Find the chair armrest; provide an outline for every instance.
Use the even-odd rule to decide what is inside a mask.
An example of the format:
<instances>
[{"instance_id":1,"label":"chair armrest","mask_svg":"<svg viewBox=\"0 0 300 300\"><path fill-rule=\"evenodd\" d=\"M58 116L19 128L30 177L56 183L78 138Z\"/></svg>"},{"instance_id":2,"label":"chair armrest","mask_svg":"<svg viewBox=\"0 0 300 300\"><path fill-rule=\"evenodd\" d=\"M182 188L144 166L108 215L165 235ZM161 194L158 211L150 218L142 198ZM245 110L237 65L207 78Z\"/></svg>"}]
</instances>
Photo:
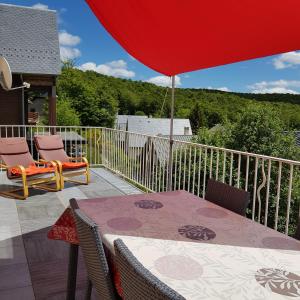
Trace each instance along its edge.
<instances>
[{"instance_id":1,"label":"chair armrest","mask_svg":"<svg viewBox=\"0 0 300 300\"><path fill-rule=\"evenodd\" d=\"M3 168L7 170L10 169L14 169L12 168L18 169L20 170L22 174L26 174L25 167L21 165L17 165L10 167L6 165L2 164L0 164L0 168Z\"/></svg>"},{"instance_id":2,"label":"chair armrest","mask_svg":"<svg viewBox=\"0 0 300 300\"><path fill-rule=\"evenodd\" d=\"M88 160L84 157L69 157L69 160L71 161L75 161L86 162L84 163L88 164Z\"/></svg>"},{"instance_id":3,"label":"chair armrest","mask_svg":"<svg viewBox=\"0 0 300 300\"><path fill-rule=\"evenodd\" d=\"M7 169L8 169L10 168L6 165L0 163L0 168Z\"/></svg>"},{"instance_id":4,"label":"chair armrest","mask_svg":"<svg viewBox=\"0 0 300 300\"><path fill-rule=\"evenodd\" d=\"M56 168L57 164L56 165L56 161L52 161L38 160L40 161L36 161L34 162L38 165L45 165L43 166L47 165L51 165L51 166Z\"/></svg>"},{"instance_id":5,"label":"chair armrest","mask_svg":"<svg viewBox=\"0 0 300 300\"><path fill-rule=\"evenodd\" d=\"M21 175L24 181L25 179L26 181L26 172L25 167L21 165L17 165L10 167L6 165L0 164L0 168L1 167L7 170L12 169L19 169L21 173Z\"/></svg>"}]
</instances>

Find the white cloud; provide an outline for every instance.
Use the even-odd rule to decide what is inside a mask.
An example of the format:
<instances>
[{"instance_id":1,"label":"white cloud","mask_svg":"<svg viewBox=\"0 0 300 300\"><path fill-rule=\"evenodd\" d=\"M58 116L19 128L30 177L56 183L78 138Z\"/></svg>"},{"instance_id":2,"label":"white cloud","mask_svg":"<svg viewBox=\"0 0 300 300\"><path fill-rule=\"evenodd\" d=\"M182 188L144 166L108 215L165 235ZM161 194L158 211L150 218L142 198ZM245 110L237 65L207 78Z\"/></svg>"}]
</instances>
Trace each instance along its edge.
<instances>
[{"instance_id":1,"label":"white cloud","mask_svg":"<svg viewBox=\"0 0 300 300\"><path fill-rule=\"evenodd\" d=\"M42 4L43 3L38 3L32 6L32 7L36 9L44 10L48 10L49 9L48 5Z\"/></svg>"},{"instance_id":2,"label":"white cloud","mask_svg":"<svg viewBox=\"0 0 300 300\"><path fill-rule=\"evenodd\" d=\"M75 35L73 35L65 31L61 31L59 34L59 39L60 45L65 46L74 46L78 45L81 41L80 37Z\"/></svg>"},{"instance_id":3,"label":"white cloud","mask_svg":"<svg viewBox=\"0 0 300 300\"><path fill-rule=\"evenodd\" d=\"M115 60L117 61L112 61L105 64L111 68L120 69L126 69L127 67L127 63L123 60Z\"/></svg>"},{"instance_id":4,"label":"white cloud","mask_svg":"<svg viewBox=\"0 0 300 300\"><path fill-rule=\"evenodd\" d=\"M78 68L84 71L90 70L104 75L116 77L127 78L132 78L135 76L135 72L128 70L127 63L123 60L115 60L117 61L113 61L103 64L96 65L94 62L88 62L84 64L83 64Z\"/></svg>"},{"instance_id":5,"label":"white cloud","mask_svg":"<svg viewBox=\"0 0 300 300\"><path fill-rule=\"evenodd\" d=\"M71 60L77 58L81 56L81 52L78 48L74 47L74 46L78 45L81 41L80 37L75 35L73 35L65 31L61 31L59 34L60 52L61 59L64 61L67 60Z\"/></svg>"},{"instance_id":6,"label":"white cloud","mask_svg":"<svg viewBox=\"0 0 300 300\"><path fill-rule=\"evenodd\" d=\"M153 77L145 81L151 83L152 83L159 86L167 87L167 86L171 87L171 77L161 75L159 76ZM175 86L177 86L177 87L181 85L181 78L179 76L175 76Z\"/></svg>"},{"instance_id":7,"label":"white cloud","mask_svg":"<svg viewBox=\"0 0 300 300\"><path fill-rule=\"evenodd\" d=\"M81 56L81 53L79 49L75 48L68 47L62 46L60 46L60 54L61 58L63 61L67 60L71 60L77 58Z\"/></svg>"},{"instance_id":8,"label":"white cloud","mask_svg":"<svg viewBox=\"0 0 300 300\"><path fill-rule=\"evenodd\" d=\"M225 87L213 87L209 86L208 88L207 86L207 89L216 90L227 92L231 92L231 90L227 87L223 86Z\"/></svg>"},{"instance_id":9,"label":"white cloud","mask_svg":"<svg viewBox=\"0 0 300 300\"><path fill-rule=\"evenodd\" d=\"M276 81L262 81L248 86L248 89L253 93L281 93L288 94L286 93L292 94L296 94L300 93L294 89L300 88L300 81L294 80L278 80Z\"/></svg>"},{"instance_id":10,"label":"white cloud","mask_svg":"<svg viewBox=\"0 0 300 300\"><path fill-rule=\"evenodd\" d=\"M273 64L276 69L282 69L294 67L297 65L300 65L300 52L293 51L291 52L284 53L280 55L273 60Z\"/></svg>"}]
</instances>

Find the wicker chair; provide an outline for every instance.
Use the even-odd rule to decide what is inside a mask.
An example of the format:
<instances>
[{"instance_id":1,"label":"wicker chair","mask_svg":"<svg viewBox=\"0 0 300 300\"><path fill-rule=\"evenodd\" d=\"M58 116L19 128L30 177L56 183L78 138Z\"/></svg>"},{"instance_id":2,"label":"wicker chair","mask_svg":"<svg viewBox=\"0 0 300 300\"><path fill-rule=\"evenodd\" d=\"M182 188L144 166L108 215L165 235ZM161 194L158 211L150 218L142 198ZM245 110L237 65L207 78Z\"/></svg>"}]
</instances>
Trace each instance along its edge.
<instances>
[{"instance_id":1,"label":"wicker chair","mask_svg":"<svg viewBox=\"0 0 300 300\"><path fill-rule=\"evenodd\" d=\"M152 300L166 300L170 299L175 300L184 300L185 298L178 294L178 293L162 282L143 266L133 255L125 245L121 239L117 239L114 244L116 259L117 268L120 273L122 290L123 290L123 299L128 300L139 300L143 299Z\"/></svg>"},{"instance_id":2,"label":"wicker chair","mask_svg":"<svg viewBox=\"0 0 300 300\"><path fill-rule=\"evenodd\" d=\"M205 193L205 199L218 205L234 212L240 215L245 216L247 207L250 201L250 194L245 191L211 179L208 180L206 195Z\"/></svg>"},{"instance_id":3,"label":"wicker chair","mask_svg":"<svg viewBox=\"0 0 300 300\"><path fill-rule=\"evenodd\" d=\"M91 294L92 286L95 288L100 299L108 300L119 299L114 288L111 275L100 236L98 232L98 228L96 224L89 219L80 209L76 208L77 202L73 199L70 203L74 214L79 241L82 251L88 275L89 283L88 285L86 299L91 299Z\"/></svg>"}]
</instances>

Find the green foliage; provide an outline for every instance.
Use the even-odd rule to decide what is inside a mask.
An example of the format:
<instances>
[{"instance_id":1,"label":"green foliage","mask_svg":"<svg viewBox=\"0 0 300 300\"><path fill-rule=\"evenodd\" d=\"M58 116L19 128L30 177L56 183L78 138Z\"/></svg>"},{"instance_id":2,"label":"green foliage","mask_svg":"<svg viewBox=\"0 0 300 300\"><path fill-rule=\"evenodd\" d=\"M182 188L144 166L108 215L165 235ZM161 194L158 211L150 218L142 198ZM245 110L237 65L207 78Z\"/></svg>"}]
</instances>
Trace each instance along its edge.
<instances>
[{"instance_id":1,"label":"green foliage","mask_svg":"<svg viewBox=\"0 0 300 300\"><path fill-rule=\"evenodd\" d=\"M155 117L170 117L170 94L168 92L164 107L163 104L167 89L145 82L122 79L106 76L90 71L84 72L73 67L76 64L72 61L66 61L63 66L62 73L59 77L57 87L58 96L70 99L73 108L79 113L80 119L82 125L98 126L105 126L109 127L113 126L115 114L140 114L151 115ZM177 88L175 94L175 117L190 118L194 133L201 127L211 127L221 123L234 123L239 121L240 117L244 110L255 105L277 112L283 124L283 130L300 129L300 95L268 95L227 93L226 92L201 89L189 89Z\"/></svg>"},{"instance_id":2,"label":"green foliage","mask_svg":"<svg viewBox=\"0 0 300 300\"><path fill-rule=\"evenodd\" d=\"M219 124L214 127L210 129L206 127L203 127L199 129L196 139L196 142L202 144L219 147L226 147L231 143L232 135L232 125L226 124L223 125Z\"/></svg>"},{"instance_id":3,"label":"green foliage","mask_svg":"<svg viewBox=\"0 0 300 300\"><path fill-rule=\"evenodd\" d=\"M191 120L193 132L198 134L194 142L203 144L295 160L300 160L300 152L295 143L295 136L293 130L300 129L300 95L261 95L229 93L218 91L199 89L176 89L175 96L175 117L187 118ZM210 175L223 179L228 183L245 188L246 184L246 174L248 169L248 177L247 188L251 195L257 195L257 190L268 175L270 184L269 190L264 186L260 192L261 200L254 202L260 207L256 206L253 216L261 222L273 227L276 219L276 204L278 193L280 198L278 224L279 231L285 231L285 226L287 210L290 209L290 233L294 230L298 217L300 197L300 175L298 169L293 170L293 176L291 202L287 208L288 189L292 172L289 165L283 163L281 171L281 185L278 185L279 163L270 161L264 159L253 157L248 161L242 156L223 152L203 147L201 151L196 151L191 145L178 150L174 161L173 180L178 188L182 188L196 193L204 191L206 182ZM73 67L75 62L65 62L57 84L58 102L58 125L75 125L112 127L117 113L122 114L145 115L157 117L170 117L170 92L164 104L167 89L145 82L120 79L101 75L91 71L84 72ZM126 161L132 159L125 153L120 158L119 170L126 172L121 168ZM112 157L120 151L114 145L110 145ZM162 174L162 188L165 188L166 180ZM264 220L266 208L269 213L268 220ZM187 179L188 168L193 177ZM91 154L97 156L97 147ZM247 214L252 217L251 206Z\"/></svg>"},{"instance_id":4,"label":"green foliage","mask_svg":"<svg viewBox=\"0 0 300 300\"><path fill-rule=\"evenodd\" d=\"M296 144L294 132L283 132L284 123L276 110L264 105L251 105L242 111L238 120L232 125L227 124L221 125L217 125L211 129L207 128L200 128L197 135L196 142L203 144L237 150L247 152L295 160L300 160L300 152L299 148ZM252 206L249 207L248 216L252 218L252 212L260 222L264 224L265 220L269 226L273 227L275 223L277 197L278 193L278 184L279 164L278 162L259 159L256 161L255 157L249 159L249 166L247 169L247 161L245 156L241 156L239 177L238 174L237 155L233 156L232 162L229 153L226 158L220 154L219 161L221 160L227 171L232 168L233 180L233 184L237 183L238 176L240 187L246 187L245 177L248 169L248 184L247 189L252 196L257 194L257 190L261 184L265 187L260 191L260 201L256 198L258 203L256 203L255 214L252 210ZM279 191L280 199L278 223L278 230L284 232L286 223L287 201L288 197L291 171L290 165L282 163L280 187ZM293 174L292 190L290 208L290 222L289 233L293 233L298 222L298 214L300 199L300 177L299 170L295 168ZM196 169L195 174L200 170L201 178L208 179L208 173L205 173L205 163L203 160L199 162L200 158L196 152L196 157L192 158L196 163L191 167ZM213 170L216 170L216 163L218 159L216 151L212 153L209 150L206 165L211 165ZM263 183L265 179L269 175L269 189L267 198L267 190ZM225 182L229 182L229 173L225 171ZM266 208L268 211L268 220L264 219ZM182 164L186 163L184 157L179 157ZM176 178L180 178L179 173Z\"/></svg>"},{"instance_id":5,"label":"green foliage","mask_svg":"<svg viewBox=\"0 0 300 300\"><path fill-rule=\"evenodd\" d=\"M299 149L296 145L295 136L292 132L286 133L283 132L284 124L277 111L269 107L253 105L243 111L240 120L235 123L232 132L232 137L231 142L227 144L228 148L254 153L290 159L299 160Z\"/></svg>"},{"instance_id":6,"label":"green foliage","mask_svg":"<svg viewBox=\"0 0 300 300\"><path fill-rule=\"evenodd\" d=\"M58 99L57 104L56 112L57 124L59 126L80 126L80 120L79 115L76 110L72 107L71 102L69 99Z\"/></svg>"},{"instance_id":7,"label":"green foliage","mask_svg":"<svg viewBox=\"0 0 300 300\"><path fill-rule=\"evenodd\" d=\"M145 113L142 111L136 111L135 114L137 116L145 116Z\"/></svg>"},{"instance_id":8,"label":"green foliage","mask_svg":"<svg viewBox=\"0 0 300 300\"><path fill-rule=\"evenodd\" d=\"M72 106L77 112L80 118L81 124L85 126L100 126L113 127L115 116L117 112L117 102L110 91L104 83L100 80L95 72L87 72L85 73L79 70L72 68L65 68L58 80L57 88L58 96L64 99L70 99Z\"/></svg>"}]
</instances>

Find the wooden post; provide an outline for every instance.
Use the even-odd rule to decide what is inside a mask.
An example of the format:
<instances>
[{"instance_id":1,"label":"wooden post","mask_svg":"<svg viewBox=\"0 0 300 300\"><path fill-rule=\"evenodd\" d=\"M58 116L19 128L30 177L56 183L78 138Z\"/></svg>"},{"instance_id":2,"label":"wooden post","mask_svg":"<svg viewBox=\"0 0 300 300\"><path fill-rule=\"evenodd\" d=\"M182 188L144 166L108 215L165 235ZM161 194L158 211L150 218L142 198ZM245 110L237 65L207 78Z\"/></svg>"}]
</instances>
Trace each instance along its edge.
<instances>
[{"instance_id":1,"label":"wooden post","mask_svg":"<svg viewBox=\"0 0 300 300\"><path fill-rule=\"evenodd\" d=\"M52 126L56 126L56 80L54 79L53 85L50 89L49 98L49 125ZM52 129L51 132L52 134L56 133L54 131L56 130Z\"/></svg>"}]
</instances>

